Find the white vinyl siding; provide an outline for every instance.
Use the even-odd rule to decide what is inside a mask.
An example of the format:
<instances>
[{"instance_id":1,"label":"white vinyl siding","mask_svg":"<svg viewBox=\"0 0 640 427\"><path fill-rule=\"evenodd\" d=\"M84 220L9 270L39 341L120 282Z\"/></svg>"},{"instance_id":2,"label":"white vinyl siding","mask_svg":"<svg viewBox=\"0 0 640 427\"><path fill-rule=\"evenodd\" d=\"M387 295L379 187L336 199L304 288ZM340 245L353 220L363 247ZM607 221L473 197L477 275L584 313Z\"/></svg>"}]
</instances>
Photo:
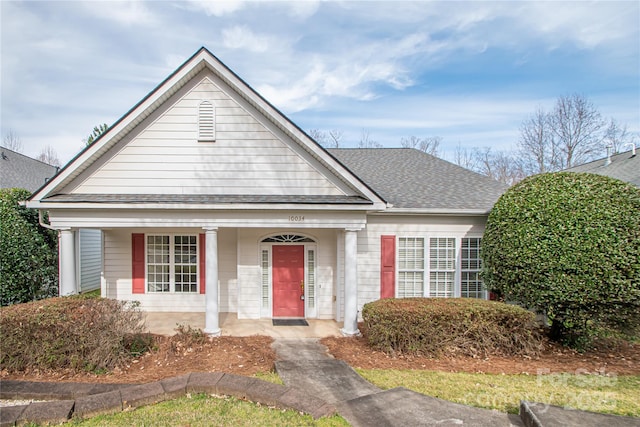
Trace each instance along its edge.
<instances>
[{"instance_id":1,"label":"white vinyl siding","mask_svg":"<svg viewBox=\"0 0 640 427\"><path fill-rule=\"evenodd\" d=\"M398 243L398 286L397 295L399 298L420 297L424 296L424 276L425 272L424 245L424 238L400 238Z\"/></svg>"},{"instance_id":2,"label":"white vinyl siding","mask_svg":"<svg viewBox=\"0 0 640 427\"><path fill-rule=\"evenodd\" d=\"M450 297L454 296L455 271L456 267L455 256L455 238L429 238L429 252L430 256L429 263L429 297Z\"/></svg>"},{"instance_id":3,"label":"white vinyl siding","mask_svg":"<svg viewBox=\"0 0 640 427\"><path fill-rule=\"evenodd\" d=\"M75 194L144 194L286 195L343 195L349 191L343 183L333 176L310 154L303 151L293 142L262 123L234 99L208 79L205 78L149 123L142 123L129 141L123 140L104 156L105 163L83 173L65 191ZM204 101L210 102L213 108L215 144L199 143L199 110Z\"/></svg>"},{"instance_id":4,"label":"white vinyl siding","mask_svg":"<svg viewBox=\"0 0 640 427\"><path fill-rule=\"evenodd\" d=\"M146 235L147 270L147 292L163 292L194 293L198 292L198 252L197 235L177 235L173 236L167 235Z\"/></svg>"},{"instance_id":5,"label":"white vinyl siding","mask_svg":"<svg viewBox=\"0 0 640 427\"><path fill-rule=\"evenodd\" d=\"M461 297L474 298L486 298L486 292L483 287L483 282L480 277L480 273L482 268L482 264L479 252L480 248L481 238L463 238L461 248Z\"/></svg>"},{"instance_id":6,"label":"white vinyl siding","mask_svg":"<svg viewBox=\"0 0 640 427\"><path fill-rule=\"evenodd\" d=\"M209 101L204 101L200 103L198 111L198 141L215 141L215 107Z\"/></svg>"}]
</instances>

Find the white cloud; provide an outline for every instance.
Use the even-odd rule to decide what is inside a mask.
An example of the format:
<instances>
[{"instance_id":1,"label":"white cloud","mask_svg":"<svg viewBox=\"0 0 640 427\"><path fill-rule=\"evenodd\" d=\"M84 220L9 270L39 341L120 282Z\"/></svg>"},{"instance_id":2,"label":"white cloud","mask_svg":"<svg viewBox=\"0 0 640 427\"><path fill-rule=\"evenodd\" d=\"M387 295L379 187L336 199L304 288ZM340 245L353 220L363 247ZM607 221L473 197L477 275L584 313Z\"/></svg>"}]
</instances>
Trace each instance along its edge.
<instances>
[{"instance_id":1,"label":"white cloud","mask_svg":"<svg viewBox=\"0 0 640 427\"><path fill-rule=\"evenodd\" d=\"M237 0L224 0L220 1L216 0L189 0L188 2L190 6L196 10L199 10L210 16L214 16L219 17L232 14L244 8L246 4L246 1Z\"/></svg>"},{"instance_id":2,"label":"white cloud","mask_svg":"<svg viewBox=\"0 0 640 427\"><path fill-rule=\"evenodd\" d=\"M241 26L236 26L230 27L222 30L223 42L224 46L230 49L243 49L255 52L264 52L268 50L270 46L269 41L270 37L256 34L249 28L245 26Z\"/></svg>"},{"instance_id":3,"label":"white cloud","mask_svg":"<svg viewBox=\"0 0 640 427\"><path fill-rule=\"evenodd\" d=\"M157 19L145 2L138 0L118 0L116 1L102 1L78 2L87 12L93 15L94 19L102 19L126 26L149 26L157 23Z\"/></svg>"}]
</instances>

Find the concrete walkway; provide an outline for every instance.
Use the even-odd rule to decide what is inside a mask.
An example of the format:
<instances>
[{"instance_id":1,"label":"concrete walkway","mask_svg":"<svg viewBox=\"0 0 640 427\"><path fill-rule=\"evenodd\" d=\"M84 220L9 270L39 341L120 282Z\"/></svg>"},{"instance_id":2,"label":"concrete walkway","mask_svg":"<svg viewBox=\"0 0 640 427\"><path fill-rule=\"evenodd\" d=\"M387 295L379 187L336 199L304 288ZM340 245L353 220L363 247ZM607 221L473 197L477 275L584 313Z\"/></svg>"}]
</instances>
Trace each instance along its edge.
<instances>
[{"instance_id":1,"label":"concrete walkway","mask_svg":"<svg viewBox=\"0 0 640 427\"><path fill-rule=\"evenodd\" d=\"M357 374L353 369L343 362L332 358L327 352L327 348L319 343L317 339L276 339L273 345L277 355L276 370L286 385L302 390L335 406L338 413L342 416L354 427L365 426L452 426L467 425L480 427L525 426L519 417L494 411L470 407L426 396L401 387L384 391L372 385Z\"/></svg>"}]
</instances>

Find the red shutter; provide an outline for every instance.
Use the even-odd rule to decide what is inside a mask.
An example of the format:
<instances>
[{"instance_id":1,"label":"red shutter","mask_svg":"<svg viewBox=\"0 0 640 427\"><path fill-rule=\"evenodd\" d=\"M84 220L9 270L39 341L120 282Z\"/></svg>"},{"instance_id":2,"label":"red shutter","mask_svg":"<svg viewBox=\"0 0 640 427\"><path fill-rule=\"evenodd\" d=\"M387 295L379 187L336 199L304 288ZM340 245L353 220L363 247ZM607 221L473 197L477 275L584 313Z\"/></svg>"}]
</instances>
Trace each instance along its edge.
<instances>
[{"instance_id":1,"label":"red shutter","mask_svg":"<svg viewBox=\"0 0 640 427\"><path fill-rule=\"evenodd\" d=\"M132 294L141 294L145 293L145 239L144 234L132 234Z\"/></svg>"},{"instance_id":2,"label":"red shutter","mask_svg":"<svg viewBox=\"0 0 640 427\"><path fill-rule=\"evenodd\" d=\"M386 298L395 298L395 246L396 238L392 235L383 235L381 238L381 272L380 295L381 299Z\"/></svg>"},{"instance_id":3,"label":"red shutter","mask_svg":"<svg viewBox=\"0 0 640 427\"><path fill-rule=\"evenodd\" d=\"M205 294L206 292L206 258L206 238L205 234L199 234L199 248L200 252L199 267L200 290L200 294Z\"/></svg>"}]
</instances>

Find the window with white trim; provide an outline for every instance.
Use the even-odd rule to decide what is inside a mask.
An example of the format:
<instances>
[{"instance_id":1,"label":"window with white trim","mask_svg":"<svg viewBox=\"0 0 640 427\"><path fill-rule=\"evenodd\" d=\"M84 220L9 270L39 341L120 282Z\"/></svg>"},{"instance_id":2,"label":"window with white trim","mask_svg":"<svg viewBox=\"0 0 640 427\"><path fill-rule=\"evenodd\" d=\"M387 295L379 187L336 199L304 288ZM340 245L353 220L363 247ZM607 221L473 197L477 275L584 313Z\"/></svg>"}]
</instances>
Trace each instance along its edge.
<instances>
[{"instance_id":1,"label":"window with white trim","mask_svg":"<svg viewBox=\"0 0 640 427\"><path fill-rule=\"evenodd\" d=\"M486 294L480 274L482 267L482 262L480 256L480 248L481 238L463 238L461 248L461 297L472 298L486 298Z\"/></svg>"},{"instance_id":2,"label":"window with white trim","mask_svg":"<svg viewBox=\"0 0 640 427\"><path fill-rule=\"evenodd\" d=\"M269 249L261 249L261 290L262 308L265 309L269 307L269 273L270 269L269 256Z\"/></svg>"},{"instance_id":3,"label":"window with white trim","mask_svg":"<svg viewBox=\"0 0 640 427\"><path fill-rule=\"evenodd\" d=\"M196 293L198 289L198 235L146 235L147 270L147 292L163 292Z\"/></svg>"},{"instance_id":4,"label":"window with white trim","mask_svg":"<svg viewBox=\"0 0 640 427\"><path fill-rule=\"evenodd\" d=\"M397 297L401 298L418 297L424 296L424 279L425 275L424 248L424 238L414 237L400 237L398 244L398 282Z\"/></svg>"},{"instance_id":5,"label":"window with white trim","mask_svg":"<svg viewBox=\"0 0 640 427\"><path fill-rule=\"evenodd\" d=\"M315 293L316 289L315 284L316 283L315 276L315 269L316 265L315 256L315 250L309 249L307 252L307 278L306 282L307 300L307 307L312 309L315 305Z\"/></svg>"},{"instance_id":6,"label":"window with white trim","mask_svg":"<svg viewBox=\"0 0 640 427\"><path fill-rule=\"evenodd\" d=\"M198 110L198 141L215 141L216 137L215 126L215 108L211 102L205 101L200 103Z\"/></svg>"},{"instance_id":7,"label":"window with white trim","mask_svg":"<svg viewBox=\"0 0 640 427\"><path fill-rule=\"evenodd\" d=\"M456 266L455 251L455 238L445 238L439 237L437 238L430 238L429 245L430 260L429 267L430 272L429 283L429 297L454 297L455 270Z\"/></svg>"}]
</instances>

